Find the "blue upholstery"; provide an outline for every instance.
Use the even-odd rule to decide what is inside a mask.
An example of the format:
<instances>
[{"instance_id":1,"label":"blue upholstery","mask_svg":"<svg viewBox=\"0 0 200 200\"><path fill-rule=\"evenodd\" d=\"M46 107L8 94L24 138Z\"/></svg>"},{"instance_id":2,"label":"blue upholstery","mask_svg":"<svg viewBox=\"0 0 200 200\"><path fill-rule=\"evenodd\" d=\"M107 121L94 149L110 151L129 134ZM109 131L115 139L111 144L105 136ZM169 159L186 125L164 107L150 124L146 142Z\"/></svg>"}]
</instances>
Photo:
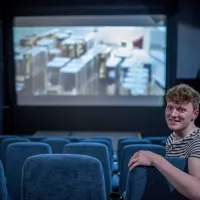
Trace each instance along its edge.
<instances>
[{"instance_id":1,"label":"blue upholstery","mask_svg":"<svg viewBox=\"0 0 200 200\"><path fill-rule=\"evenodd\" d=\"M40 141L48 144L51 146L52 152L54 154L61 154L63 153L63 149L65 145L70 143L70 141L66 139L62 138L47 138Z\"/></svg>"},{"instance_id":2,"label":"blue upholstery","mask_svg":"<svg viewBox=\"0 0 200 200\"><path fill-rule=\"evenodd\" d=\"M114 174L112 177L112 186L113 192L118 192L119 184L119 178L118 174Z\"/></svg>"},{"instance_id":3,"label":"blue upholstery","mask_svg":"<svg viewBox=\"0 0 200 200\"><path fill-rule=\"evenodd\" d=\"M127 140L131 139L129 140L136 139L141 139L137 137L122 137L118 139L118 141L117 148L119 153L120 144L123 140Z\"/></svg>"},{"instance_id":4,"label":"blue upholstery","mask_svg":"<svg viewBox=\"0 0 200 200\"><path fill-rule=\"evenodd\" d=\"M126 185L128 173L129 172L128 165L130 159L133 155L135 153L141 150L144 150L153 152L160 155L164 157L166 153L165 149L164 147L160 145L144 144L140 144L138 145L129 145L125 147L124 148L122 153L122 157L120 169L120 173L119 188L119 192L122 193L126 190Z\"/></svg>"},{"instance_id":5,"label":"blue upholstery","mask_svg":"<svg viewBox=\"0 0 200 200\"><path fill-rule=\"evenodd\" d=\"M51 154L51 147L47 144L46 144L39 142L23 142L21 143L14 143L10 144L7 148L6 161L7 182L7 186L9 194L11 198L11 199L16 200L21 199L21 180L23 164L28 157L39 154Z\"/></svg>"},{"instance_id":6,"label":"blue upholstery","mask_svg":"<svg viewBox=\"0 0 200 200\"><path fill-rule=\"evenodd\" d=\"M161 140L161 146L162 144L165 148L167 140L165 138L162 142Z\"/></svg>"},{"instance_id":7,"label":"blue upholstery","mask_svg":"<svg viewBox=\"0 0 200 200\"><path fill-rule=\"evenodd\" d=\"M112 151L112 146L111 146L109 141L104 139L86 139L82 141L85 142L93 142L97 143L95 142L99 143L104 144L108 147L110 160L111 168L112 169L113 158Z\"/></svg>"},{"instance_id":8,"label":"blue upholstery","mask_svg":"<svg viewBox=\"0 0 200 200\"><path fill-rule=\"evenodd\" d=\"M91 139L103 139L107 140L112 143L112 140L110 138L106 137L98 136L94 136L96 137L91 137Z\"/></svg>"},{"instance_id":9,"label":"blue upholstery","mask_svg":"<svg viewBox=\"0 0 200 200\"><path fill-rule=\"evenodd\" d=\"M15 138L20 136L10 135L0 135L0 143L3 139L8 138Z\"/></svg>"},{"instance_id":10,"label":"blue upholstery","mask_svg":"<svg viewBox=\"0 0 200 200\"><path fill-rule=\"evenodd\" d=\"M184 196L177 192L174 188L159 171L154 167L150 167L138 166L133 170L129 173L127 182L126 199L127 200L147 200L151 199L156 200L187 200ZM188 172L187 160L183 158L177 158L173 157L175 158L166 158L171 164L175 166L181 170L185 172Z\"/></svg>"},{"instance_id":11,"label":"blue upholstery","mask_svg":"<svg viewBox=\"0 0 200 200\"><path fill-rule=\"evenodd\" d=\"M110 160L109 155L108 148L106 145L98 143L87 143L82 142L78 143L72 143L64 146L63 153L68 154L78 154L91 156L99 160L102 164L103 169L104 173L106 189L106 193L107 195L112 192L112 182L111 175Z\"/></svg>"},{"instance_id":12,"label":"blue upholstery","mask_svg":"<svg viewBox=\"0 0 200 200\"><path fill-rule=\"evenodd\" d=\"M97 136L95 137L90 138L93 139L102 139L107 140L110 144L111 149L112 153L113 156L113 147L112 140L110 138L106 137L103 137Z\"/></svg>"},{"instance_id":13,"label":"blue upholstery","mask_svg":"<svg viewBox=\"0 0 200 200\"><path fill-rule=\"evenodd\" d=\"M119 168L118 161L115 160L115 162L113 157L113 161L111 169L113 170L113 174L114 173L118 172Z\"/></svg>"},{"instance_id":14,"label":"blue upholstery","mask_svg":"<svg viewBox=\"0 0 200 200\"><path fill-rule=\"evenodd\" d=\"M104 179L102 166L100 161L92 157L80 155L73 155L55 154L50 155L39 155L30 157L25 161L22 176L22 200L63 200L106 200L105 187L105 183Z\"/></svg>"},{"instance_id":15,"label":"blue upholstery","mask_svg":"<svg viewBox=\"0 0 200 200\"><path fill-rule=\"evenodd\" d=\"M163 136L159 137L147 137L143 138L149 140L152 144L156 144L161 145L161 143L162 141L167 139L167 137Z\"/></svg>"},{"instance_id":16,"label":"blue upholstery","mask_svg":"<svg viewBox=\"0 0 200 200\"><path fill-rule=\"evenodd\" d=\"M15 137L17 138L6 138L1 141L1 155L2 163L4 167L5 171L5 175L6 173L5 163L6 161L6 153L8 145L12 143L21 142L29 142L31 141L25 138Z\"/></svg>"},{"instance_id":17,"label":"blue upholstery","mask_svg":"<svg viewBox=\"0 0 200 200\"><path fill-rule=\"evenodd\" d=\"M7 191L5 179L4 170L1 160L0 163L0 200L9 200L9 196Z\"/></svg>"},{"instance_id":18,"label":"blue upholstery","mask_svg":"<svg viewBox=\"0 0 200 200\"><path fill-rule=\"evenodd\" d=\"M34 136L24 136L26 137L23 137L28 139L32 142L39 142L47 137L43 136L36 136L32 135Z\"/></svg>"},{"instance_id":19,"label":"blue upholstery","mask_svg":"<svg viewBox=\"0 0 200 200\"><path fill-rule=\"evenodd\" d=\"M66 139L70 140L72 142L80 142L84 139L80 137L70 136L68 137L63 137Z\"/></svg>"},{"instance_id":20,"label":"blue upholstery","mask_svg":"<svg viewBox=\"0 0 200 200\"><path fill-rule=\"evenodd\" d=\"M12 137L16 138L14 137L20 137L17 135L0 135L0 140L6 138L14 138Z\"/></svg>"},{"instance_id":21,"label":"blue upholstery","mask_svg":"<svg viewBox=\"0 0 200 200\"><path fill-rule=\"evenodd\" d=\"M113 156L113 160L116 161L118 161L118 157L117 154L114 154Z\"/></svg>"},{"instance_id":22,"label":"blue upholstery","mask_svg":"<svg viewBox=\"0 0 200 200\"><path fill-rule=\"evenodd\" d=\"M0 160L1 158L1 141L6 138L10 138L13 137L11 138L15 137L16 138L18 136L8 135L0 135Z\"/></svg>"},{"instance_id":23,"label":"blue upholstery","mask_svg":"<svg viewBox=\"0 0 200 200\"><path fill-rule=\"evenodd\" d=\"M119 170L120 168L121 162L122 152L124 147L128 145L135 144L150 144L152 143L148 140L142 139L129 139L121 141L119 148L119 153L118 157L119 155L118 159L119 165Z\"/></svg>"}]
</instances>

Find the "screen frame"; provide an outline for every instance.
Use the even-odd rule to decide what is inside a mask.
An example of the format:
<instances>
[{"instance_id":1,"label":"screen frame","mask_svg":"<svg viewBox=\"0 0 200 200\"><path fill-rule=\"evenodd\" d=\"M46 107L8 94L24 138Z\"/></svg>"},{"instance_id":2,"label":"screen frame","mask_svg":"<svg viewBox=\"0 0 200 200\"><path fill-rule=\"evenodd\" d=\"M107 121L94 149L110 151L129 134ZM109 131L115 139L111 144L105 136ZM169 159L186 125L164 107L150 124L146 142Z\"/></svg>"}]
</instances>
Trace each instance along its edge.
<instances>
[{"instance_id":1,"label":"screen frame","mask_svg":"<svg viewBox=\"0 0 200 200\"><path fill-rule=\"evenodd\" d=\"M40 7L36 9L35 7L30 7L18 8L7 13L6 18L3 18L4 22L3 29L3 36L5 40L4 45L4 59L6 60L5 65L4 88L6 92L6 100L7 104L15 107L23 105L17 105L17 97L15 89L15 74L13 44L13 21L14 17L19 16L51 16L74 15L137 15L158 14L162 14L166 15L166 29L167 27L166 36L166 72L166 90L171 86L175 84L176 80L176 52L177 46L176 42L171 41L178 41L175 39L177 36L176 32L177 32L176 20L174 16L170 14L165 12L163 9L155 7L154 9L149 9L143 6L134 7L128 6L97 6L99 7L89 6L91 7L85 6L87 7L51 7L49 10L45 7ZM119 105L125 107L135 107L135 105ZM90 106L88 105L73 105L76 106ZM99 105L104 107L112 105ZM72 106L70 105L61 105L64 106ZM163 106L161 105L156 106L157 107ZM38 105L32 105L35 106L40 106Z\"/></svg>"}]
</instances>

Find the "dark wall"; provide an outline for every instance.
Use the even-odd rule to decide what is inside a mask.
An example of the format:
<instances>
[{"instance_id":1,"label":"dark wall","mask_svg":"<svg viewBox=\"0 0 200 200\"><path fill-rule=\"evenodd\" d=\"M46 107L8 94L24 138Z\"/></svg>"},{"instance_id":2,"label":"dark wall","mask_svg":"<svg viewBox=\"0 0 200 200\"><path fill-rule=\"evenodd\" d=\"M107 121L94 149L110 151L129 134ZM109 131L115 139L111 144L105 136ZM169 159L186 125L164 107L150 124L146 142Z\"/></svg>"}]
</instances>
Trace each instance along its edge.
<instances>
[{"instance_id":1,"label":"dark wall","mask_svg":"<svg viewBox=\"0 0 200 200\"><path fill-rule=\"evenodd\" d=\"M156 134L163 135L168 134L168 130L165 122L164 115L164 108L149 108L109 107L41 107L43 108L37 107L32 108L30 107L19 107L17 110L17 114L16 125L17 131L23 132L27 134L29 131L44 130L74 130L97 131L139 131L146 136L147 134L156 135Z\"/></svg>"},{"instance_id":2,"label":"dark wall","mask_svg":"<svg viewBox=\"0 0 200 200\"><path fill-rule=\"evenodd\" d=\"M3 121L3 60L2 49L2 45L0 45L0 135L3 131L3 127L2 125ZM0 18L0 44L2 44L2 31L1 26L2 28L2 22Z\"/></svg>"},{"instance_id":3,"label":"dark wall","mask_svg":"<svg viewBox=\"0 0 200 200\"><path fill-rule=\"evenodd\" d=\"M192 0L192 1L188 2L184 1L180 1L179 6L179 11L177 17L179 23L178 24L178 44L177 65L177 78L180 79L194 79L196 76L199 69L200 71L200 59L199 55L200 49L200 20L199 16L200 10L196 0L196 2Z\"/></svg>"},{"instance_id":4,"label":"dark wall","mask_svg":"<svg viewBox=\"0 0 200 200\"><path fill-rule=\"evenodd\" d=\"M11 132L27 134L32 133L38 130L69 130L102 131L141 131L143 135L166 135L170 133L166 125L164 115L164 108L148 107L144 108L134 107L12 107L12 109L5 112L6 120L3 120L7 123L4 127L6 132ZM180 18L179 13L176 14L172 13L170 18L171 28L168 33L170 39L168 42L170 49L168 52L169 58L168 63L170 75L168 78L168 82L172 85L173 84L176 68L176 50L177 35L176 28L177 18ZM180 60L185 54L179 52L179 56L178 60ZM185 39L180 40L180 34L179 37L179 45ZM176 6L174 1L174 5L170 5L174 8Z\"/></svg>"},{"instance_id":5,"label":"dark wall","mask_svg":"<svg viewBox=\"0 0 200 200\"><path fill-rule=\"evenodd\" d=\"M177 15L178 25L178 30L177 61L177 82L184 82L192 86L197 90L200 92L200 80L198 79L195 80L197 74L200 69L200 58L199 54L200 50L200 19L199 17L200 9L198 5L197 1L192 0L187 2L188 1L183 1L179 0L179 10ZM200 125L200 117L198 117L196 123L199 127Z\"/></svg>"}]
</instances>

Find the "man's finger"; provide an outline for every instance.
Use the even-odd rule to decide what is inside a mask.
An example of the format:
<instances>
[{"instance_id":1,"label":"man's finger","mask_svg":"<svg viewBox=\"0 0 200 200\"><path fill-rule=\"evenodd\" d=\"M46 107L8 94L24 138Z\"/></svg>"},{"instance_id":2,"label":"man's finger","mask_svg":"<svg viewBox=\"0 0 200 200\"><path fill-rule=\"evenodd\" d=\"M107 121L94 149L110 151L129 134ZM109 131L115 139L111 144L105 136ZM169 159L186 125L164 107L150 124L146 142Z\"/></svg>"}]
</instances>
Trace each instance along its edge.
<instances>
[{"instance_id":1,"label":"man's finger","mask_svg":"<svg viewBox=\"0 0 200 200\"><path fill-rule=\"evenodd\" d=\"M129 171L131 171L140 164L137 162L136 162L132 165L131 166L129 169Z\"/></svg>"},{"instance_id":2,"label":"man's finger","mask_svg":"<svg viewBox=\"0 0 200 200\"><path fill-rule=\"evenodd\" d=\"M140 152L141 151L138 151L133 155L137 156Z\"/></svg>"},{"instance_id":3,"label":"man's finger","mask_svg":"<svg viewBox=\"0 0 200 200\"><path fill-rule=\"evenodd\" d=\"M137 163L137 158L133 158L129 161L128 166L129 167L135 163L136 161Z\"/></svg>"},{"instance_id":4,"label":"man's finger","mask_svg":"<svg viewBox=\"0 0 200 200\"><path fill-rule=\"evenodd\" d=\"M131 158L130 160L133 159L137 158L139 155L138 153L135 153Z\"/></svg>"}]
</instances>

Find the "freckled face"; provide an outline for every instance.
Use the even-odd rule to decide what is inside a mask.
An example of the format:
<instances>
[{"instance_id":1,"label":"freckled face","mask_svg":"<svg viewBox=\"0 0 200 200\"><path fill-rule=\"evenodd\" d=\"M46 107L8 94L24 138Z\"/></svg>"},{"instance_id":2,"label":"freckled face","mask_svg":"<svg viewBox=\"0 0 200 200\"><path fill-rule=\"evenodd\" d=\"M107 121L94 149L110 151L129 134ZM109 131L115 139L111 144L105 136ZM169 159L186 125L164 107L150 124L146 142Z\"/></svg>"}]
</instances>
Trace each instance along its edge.
<instances>
[{"instance_id":1,"label":"freckled face","mask_svg":"<svg viewBox=\"0 0 200 200\"><path fill-rule=\"evenodd\" d=\"M165 116L167 124L170 130L175 131L181 131L185 129L193 123L197 116L199 111L197 110L194 111L193 106L193 105L191 102L187 103L179 104L172 102L167 102L167 104L165 112Z\"/></svg>"}]
</instances>

